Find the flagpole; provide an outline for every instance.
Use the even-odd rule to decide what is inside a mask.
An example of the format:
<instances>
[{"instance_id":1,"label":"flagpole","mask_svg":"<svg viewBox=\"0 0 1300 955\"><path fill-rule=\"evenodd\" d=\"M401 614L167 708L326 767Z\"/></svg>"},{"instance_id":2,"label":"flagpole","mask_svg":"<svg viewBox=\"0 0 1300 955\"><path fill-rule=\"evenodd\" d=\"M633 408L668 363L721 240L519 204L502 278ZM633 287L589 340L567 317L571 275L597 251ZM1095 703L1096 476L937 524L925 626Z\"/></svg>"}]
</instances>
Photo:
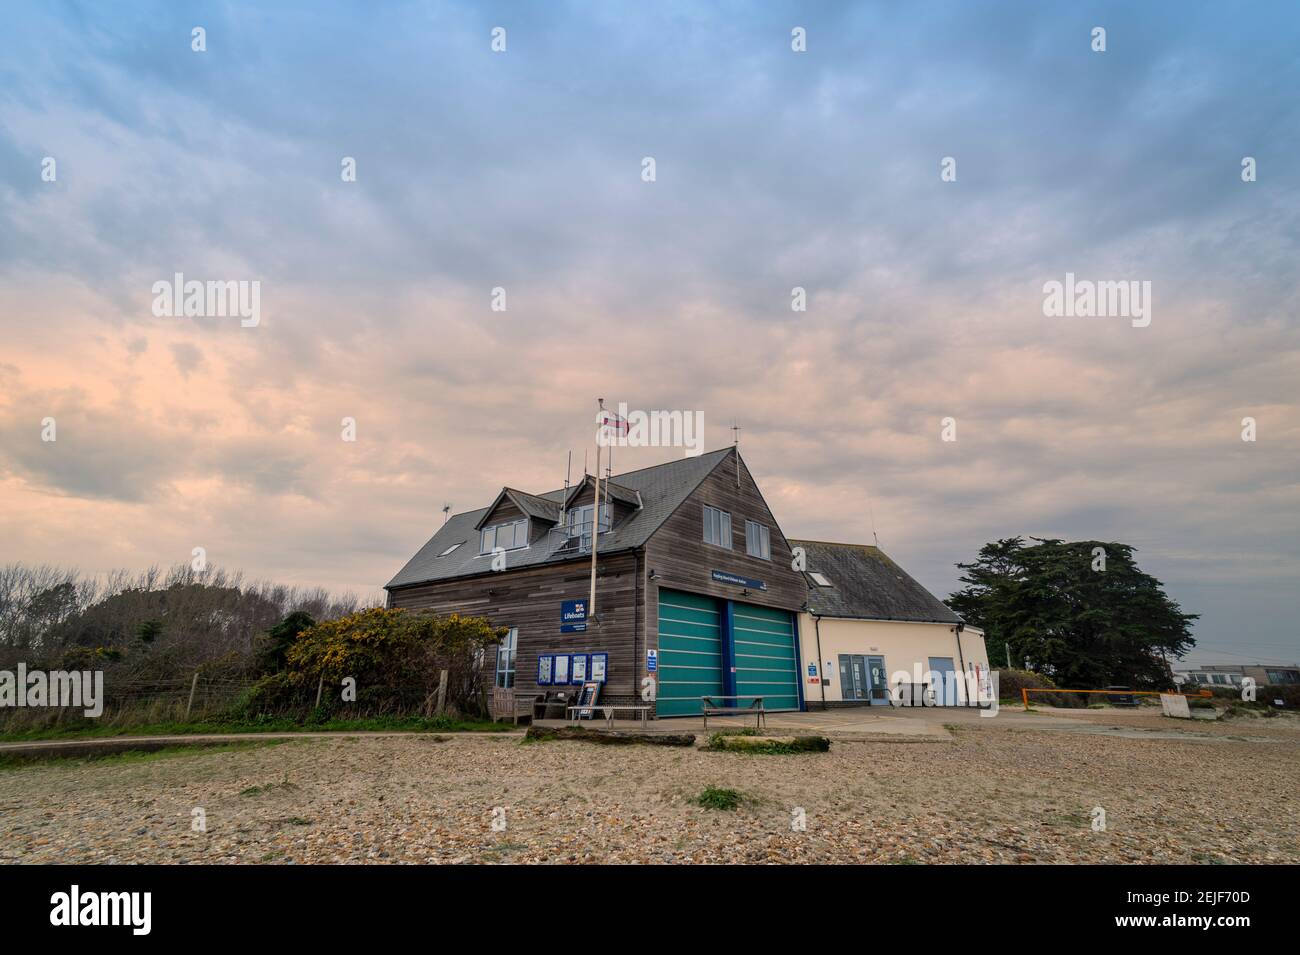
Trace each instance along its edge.
<instances>
[{"instance_id":1,"label":"flagpole","mask_svg":"<svg viewBox=\"0 0 1300 955\"><path fill-rule=\"evenodd\" d=\"M593 505L590 590L587 612L588 618L594 620L596 615L597 550L598 546L600 497L601 439L605 425L602 415L603 411L603 398L599 398L598 422L596 431L597 439L597 451Z\"/></svg>"}]
</instances>

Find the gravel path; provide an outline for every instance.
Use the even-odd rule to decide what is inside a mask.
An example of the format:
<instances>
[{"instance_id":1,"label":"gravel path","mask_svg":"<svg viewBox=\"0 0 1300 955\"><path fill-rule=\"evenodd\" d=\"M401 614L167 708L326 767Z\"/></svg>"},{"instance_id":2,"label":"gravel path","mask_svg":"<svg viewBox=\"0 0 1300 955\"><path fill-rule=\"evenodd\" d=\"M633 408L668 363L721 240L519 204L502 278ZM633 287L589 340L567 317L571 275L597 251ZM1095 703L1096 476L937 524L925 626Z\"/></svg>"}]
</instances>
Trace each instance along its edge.
<instances>
[{"instance_id":1,"label":"gravel path","mask_svg":"<svg viewBox=\"0 0 1300 955\"><path fill-rule=\"evenodd\" d=\"M171 753L143 759L50 763L0 771L0 862L898 862L1300 862L1300 733L1273 742L1153 740L991 728L995 722L954 727L953 741L837 741L829 754L761 756L653 747L606 747L583 743L524 744L516 735L301 740L238 750ZM710 784L735 789L746 798L734 812L700 808L690 800ZM1089 813L1098 804L1106 810L1106 832L1092 832ZM206 812L207 832L191 832L192 809ZM807 831L791 831L795 806L806 810ZM493 807L503 807L506 829L493 831Z\"/></svg>"}]
</instances>

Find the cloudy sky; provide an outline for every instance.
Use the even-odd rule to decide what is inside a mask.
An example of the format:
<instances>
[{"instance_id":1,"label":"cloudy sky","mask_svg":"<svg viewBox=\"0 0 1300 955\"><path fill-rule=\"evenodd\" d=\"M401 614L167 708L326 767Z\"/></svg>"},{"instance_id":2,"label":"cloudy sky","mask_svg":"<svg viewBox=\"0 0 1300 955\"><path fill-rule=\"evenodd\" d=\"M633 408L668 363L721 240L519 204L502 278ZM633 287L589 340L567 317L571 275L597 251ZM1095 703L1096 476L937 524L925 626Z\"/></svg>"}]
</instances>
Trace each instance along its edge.
<instances>
[{"instance_id":1,"label":"cloudy sky","mask_svg":"<svg viewBox=\"0 0 1300 955\"><path fill-rule=\"evenodd\" d=\"M1196 661L1296 660L1300 614L1300 295L1300 14L1293 3L411 3L19 3L6 4L0 74L0 561L53 562L92 572L182 562L200 545L215 564L282 581L374 594L441 523L441 506L482 507L504 483L539 492L563 485L566 452L590 448L595 399L703 413L707 448L729 444L737 420L743 452L787 536L870 542L872 537L941 597L985 541L1017 534L1126 541L1198 622ZM179 272L191 279L260 281L260 324L243 328L238 318L154 316L152 285ZM1118 318L1045 318L1043 284L1078 278L1152 282L1151 325ZM680 449L619 451L618 470L666 461ZM807 289L807 312L791 311L793 287ZM341 440L342 418L356 418L357 441ZM940 181L943 157L956 159L956 181ZM802 26L808 51L791 51L791 29ZM955 418L957 441L941 441L942 418ZM1257 419L1257 441L1240 439L1245 416ZM491 310L492 288L506 289L507 311ZM506 51L492 52L492 28L506 28ZM1257 182L1241 181L1245 156L1256 159ZM356 182L342 181L343 156L356 159ZM1094 26L1106 28L1106 52L1092 50ZM56 419L57 441L41 440L45 417ZM192 28L206 30L206 51L192 50Z\"/></svg>"}]
</instances>

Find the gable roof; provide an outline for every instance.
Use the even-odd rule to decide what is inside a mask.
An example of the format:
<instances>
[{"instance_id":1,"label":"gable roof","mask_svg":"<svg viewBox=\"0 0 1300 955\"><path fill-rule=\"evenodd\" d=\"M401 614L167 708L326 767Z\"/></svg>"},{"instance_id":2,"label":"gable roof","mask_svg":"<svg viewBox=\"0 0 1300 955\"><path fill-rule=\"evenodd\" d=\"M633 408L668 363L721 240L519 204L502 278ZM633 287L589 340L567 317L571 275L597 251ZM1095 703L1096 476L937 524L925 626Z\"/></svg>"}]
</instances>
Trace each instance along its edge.
<instances>
[{"instance_id":1,"label":"gable roof","mask_svg":"<svg viewBox=\"0 0 1300 955\"><path fill-rule=\"evenodd\" d=\"M524 515L557 524L559 517L560 505L555 501L507 487L504 487L492 504L485 508L474 529L481 529L486 518L493 512L503 499L509 499Z\"/></svg>"},{"instance_id":2,"label":"gable roof","mask_svg":"<svg viewBox=\"0 0 1300 955\"><path fill-rule=\"evenodd\" d=\"M599 553L610 553L640 547L700 484L734 449L730 447L614 476L612 488L640 502L640 507L600 536ZM489 572L491 557L479 555L478 528L496 502L491 506L453 515L385 586L389 589ZM506 570L577 558L573 552L555 553L564 540L561 534L548 534L529 547L506 552ZM564 488L539 495L522 495L528 499L558 508L565 495ZM466 543L445 556L437 556L459 541ZM503 489L497 500L510 489ZM524 510L518 499L511 499Z\"/></svg>"},{"instance_id":3,"label":"gable roof","mask_svg":"<svg viewBox=\"0 0 1300 955\"><path fill-rule=\"evenodd\" d=\"M960 617L934 596L876 546L790 539L790 545L804 548L806 556L810 611L820 616L953 624L962 622ZM820 587L808 575L815 572L824 575L833 586Z\"/></svg>"},{"instance_id":4,"label":"gable roof","mask_svg":"<svg viewBox=\"0 0 1300 955\"><path fill-rule=\"evenodd\" d=\"M638 507L642 504L639 492L616 482L602 479L600 486L602 498L608 493L610 499L626 503L633 507ZM569 489L567 497L560 491L560 498L563 502L563 506L568 507L585 487L594 487L595 479L593 475L584 475L583 479L575 484Z\"/></svg>"}]
</instances>

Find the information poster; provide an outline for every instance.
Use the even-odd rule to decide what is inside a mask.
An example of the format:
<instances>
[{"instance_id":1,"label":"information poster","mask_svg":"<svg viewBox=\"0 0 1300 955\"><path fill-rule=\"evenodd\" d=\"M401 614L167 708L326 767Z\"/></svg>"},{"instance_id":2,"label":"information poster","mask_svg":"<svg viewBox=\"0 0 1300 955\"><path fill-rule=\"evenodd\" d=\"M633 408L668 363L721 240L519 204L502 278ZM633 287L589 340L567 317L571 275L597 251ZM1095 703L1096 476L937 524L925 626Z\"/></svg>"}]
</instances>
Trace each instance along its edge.
<instances>
[{"instance_id":1,"label":"information poster","mask_svg":"<svg viewBox=\"0 0 1300 955\"><path fill-rule=\"evenodd\" d=\"M570 658L566 655L557 655L554 659L554 665L553 682L556 684L565 684L569 682L569 666Z\"/></svg>"}]
</instances>

